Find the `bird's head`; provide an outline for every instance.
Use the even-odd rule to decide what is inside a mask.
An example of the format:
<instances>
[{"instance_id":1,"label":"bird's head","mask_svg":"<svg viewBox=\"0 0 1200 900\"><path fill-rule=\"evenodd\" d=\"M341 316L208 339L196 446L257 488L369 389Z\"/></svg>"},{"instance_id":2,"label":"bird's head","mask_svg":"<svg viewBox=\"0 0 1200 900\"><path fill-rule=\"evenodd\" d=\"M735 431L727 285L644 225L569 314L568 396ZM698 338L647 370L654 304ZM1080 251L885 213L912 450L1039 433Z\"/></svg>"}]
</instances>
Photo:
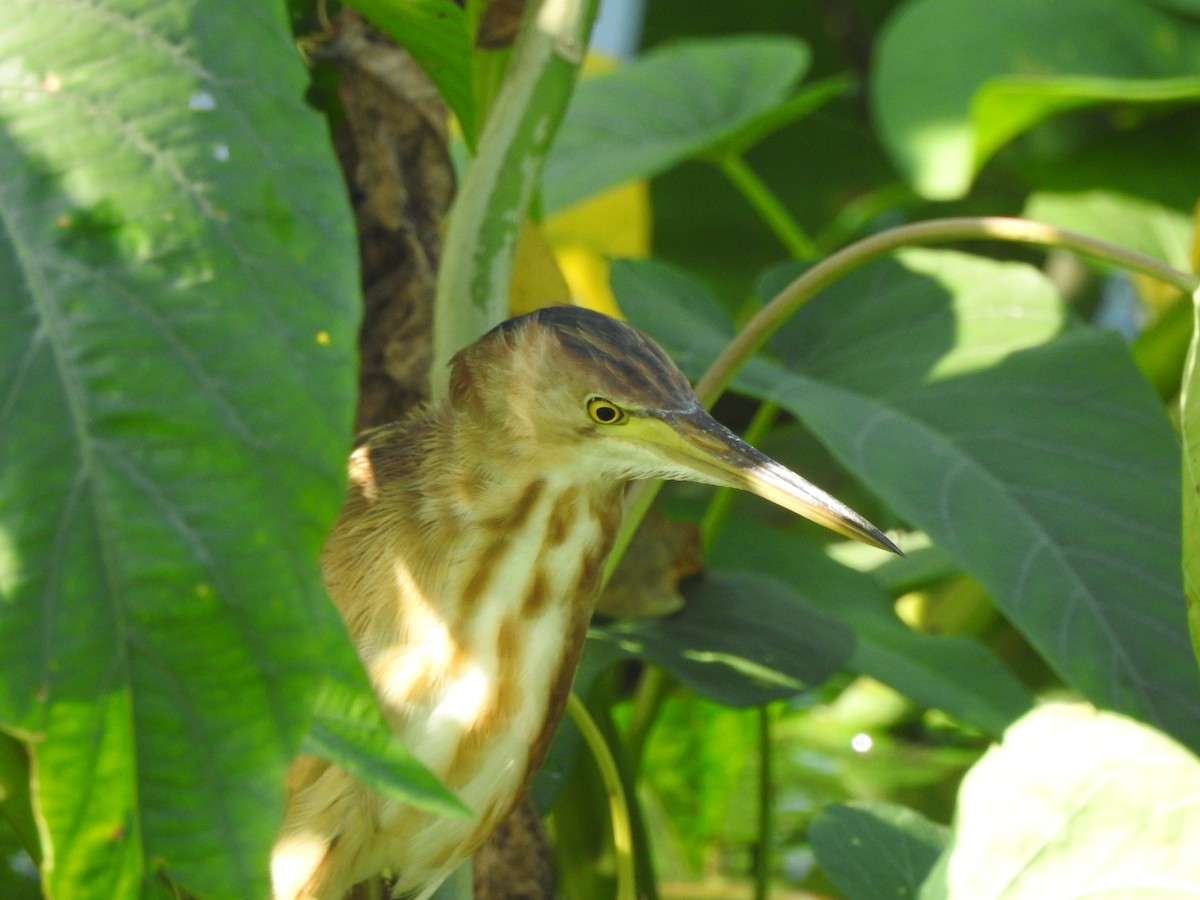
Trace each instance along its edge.
<instances>
[{"instance_id":1,"label":"bird's head","mask_svg":"<svg viewBox=\"0 0 1200 900\"><path fill-rule=\"evenodd\" d=\"M452 405L469 408L472 418L501 445L522 445L537 464L568 467L579 479L617 481L650 478L690 481L747 490L852 539L898 553L894 544L869 522L839 501L738 438L704 411L683 373L653 340L625 323L593 311L576 307L550 307L504 322L454 357L450 397Z\"/></svg>"}]
</instances>

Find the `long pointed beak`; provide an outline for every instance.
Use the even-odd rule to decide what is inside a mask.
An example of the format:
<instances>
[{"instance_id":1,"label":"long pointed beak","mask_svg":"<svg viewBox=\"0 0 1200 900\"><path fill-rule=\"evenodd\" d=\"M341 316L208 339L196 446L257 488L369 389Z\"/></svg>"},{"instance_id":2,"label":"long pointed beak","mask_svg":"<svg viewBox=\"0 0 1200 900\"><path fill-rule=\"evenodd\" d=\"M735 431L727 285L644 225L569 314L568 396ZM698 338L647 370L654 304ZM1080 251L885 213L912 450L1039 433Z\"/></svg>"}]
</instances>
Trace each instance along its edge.
<instances>
[{"instance_id":1,"label":"long pointed beak","mask_svg":"<svg viewBox=\"0 0 1200 900\"><path fill-rule=\"evenodd\" d=\"M698 406L694 411L661 415L640 420L639 438L654 445L677 465L689 471L694 479L748 491L845 536L902 556L902 551L871 523L838 500L740 439Z\"/></svg>"}]
</instances>

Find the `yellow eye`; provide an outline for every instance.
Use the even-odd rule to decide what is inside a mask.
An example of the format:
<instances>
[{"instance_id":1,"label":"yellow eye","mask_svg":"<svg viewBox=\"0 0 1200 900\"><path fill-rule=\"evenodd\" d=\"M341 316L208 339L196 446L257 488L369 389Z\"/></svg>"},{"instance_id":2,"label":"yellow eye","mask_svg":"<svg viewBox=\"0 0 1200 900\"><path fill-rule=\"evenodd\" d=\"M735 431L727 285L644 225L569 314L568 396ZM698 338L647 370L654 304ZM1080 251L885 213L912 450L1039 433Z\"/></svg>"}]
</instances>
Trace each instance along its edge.
<instances>
[{"instance_id":1,"label":"yellow eye","mask_svg":"<svg viewBox=\"0 0 1200 900\"><path fill-rule=\"evenodd\" d=\"M604 425L622 424L626 419L626 413L619 407L606 399L598 397L592 397L588 399L586 407L589 415L594 422Z\"/></svg>"}]
</instances>

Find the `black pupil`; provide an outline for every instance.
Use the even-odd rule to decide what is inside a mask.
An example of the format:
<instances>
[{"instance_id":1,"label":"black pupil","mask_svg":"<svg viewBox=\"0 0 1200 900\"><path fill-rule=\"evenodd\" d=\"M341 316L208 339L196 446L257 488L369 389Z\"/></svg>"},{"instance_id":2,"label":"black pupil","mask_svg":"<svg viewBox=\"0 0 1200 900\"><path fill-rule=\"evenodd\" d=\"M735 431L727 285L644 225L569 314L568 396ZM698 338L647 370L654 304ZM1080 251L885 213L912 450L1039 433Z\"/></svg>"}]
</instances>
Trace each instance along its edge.
<instances>
[{"instance_id":1,"label":"black pupil","mask_svg":"<svg viewBox=\"0 0 1200 900\"><path fill-rule=\"evenodd\" d=\"M611 422L615 420L617 416L616 410L610 406L598 405L595 410L596 417L603 422Z\"/></svg>"}]
</instances>

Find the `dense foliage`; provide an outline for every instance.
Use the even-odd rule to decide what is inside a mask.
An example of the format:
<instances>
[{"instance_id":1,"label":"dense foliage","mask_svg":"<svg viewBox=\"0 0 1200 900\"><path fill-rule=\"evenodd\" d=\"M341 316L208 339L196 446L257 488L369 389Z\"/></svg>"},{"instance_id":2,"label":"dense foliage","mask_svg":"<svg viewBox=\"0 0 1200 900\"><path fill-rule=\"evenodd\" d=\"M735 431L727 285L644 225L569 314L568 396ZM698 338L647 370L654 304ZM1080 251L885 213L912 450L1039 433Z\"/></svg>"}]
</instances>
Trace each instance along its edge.
<instances>
[{"instance_id":1,"label":"dense foliage","mask_svg":"<svg viewBox=\"0 0 1200 900\"><path fill-rule=\"evenodd\" d=\"M466 169L443 263L438 343L452 349L503 313L519 228L528 213L553 237L555 224L611 188L650 180L651 255L601 266L621 312L664 344L723 416L782 460L886 526L910 555L904 561L840 544L753 501L669 488L659 500L669 516L700 521L709 569L670 617L597 622L577 684L585 742L565 728L535 795L549 809L566 897L591 898L713 872L766 889L773 880L857 896L1051 896L1109 883L1200 896L1200 772L1200 686L1184 595L1200 598L1199 446L1191 338L1200 65L1200 5L1192 0L866 0L825 3L648 4L644 55L576 87L576 39L591 5L565 3L554 33L532 3L512 58L473 48L483 0L362 0L357 6L426 66L460 123ZM187 889L213 897L262 896L287 762L302 748L337 760L384 789L455 815L457 805L387 735L348 640L318 581L316 554L339 503L352 412L359 285L353 222L328 137L328 110L305 104L309 78L292 29L311 26L309 4L110 0L80 7L18 0L0 34L0 848L0 895L114 898ZM974 218L1019 215L1054 228Z\"/></svg>"}]
</instances>

